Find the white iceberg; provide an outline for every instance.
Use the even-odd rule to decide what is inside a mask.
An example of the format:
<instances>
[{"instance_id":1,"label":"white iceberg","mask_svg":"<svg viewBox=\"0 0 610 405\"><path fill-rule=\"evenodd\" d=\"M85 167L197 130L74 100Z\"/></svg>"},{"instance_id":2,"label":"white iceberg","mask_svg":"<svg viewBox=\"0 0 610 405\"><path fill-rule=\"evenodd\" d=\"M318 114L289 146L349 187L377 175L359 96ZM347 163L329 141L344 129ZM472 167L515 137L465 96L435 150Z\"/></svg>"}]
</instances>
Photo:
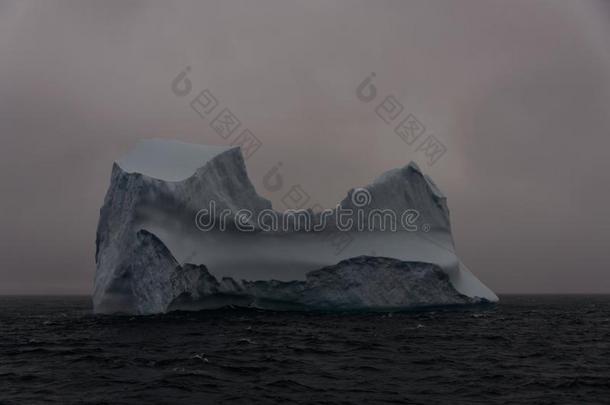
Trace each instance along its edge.
<instances>
[{"instance_id":1,"label":"white iceberg","mask_svg":"<svg viewBox=\"0 0 610 405\"><path fill-rule=\"evenodd\" d=\"M100 213L96 243L96 270L93 300L95 312L149 314L178 309L216 308L227 305L249 306L276 309L399 309L434 305L466 304L497 301L498 297L462 265L454 251L446 200L435 185L413 164L386 172L365 189L370 200L362 210L367 215L371 210L418 211L420 224L418 231L400 229L395 232L381 229L381 224L373 224L372 230L339 230L337 210L327 216L327 226L317 231L304 231L293 226L269 231L254 219L271 212L284 221L287 215L273 211L269 201L259 196L249 179L239 148L211 147L164 140L141 141L132 152L113 166L110 186ZM223 230L215 228L202 233L195 220L197 214L212 203L220 210L230 211L229 219L234 220L240 210L246 210L253 215L246 223L252 230L247 233L230 226ZM338 206L348 209L354 207L354 190ZM338 253L334 238L349 236L349 243ZM322 215L310 213L313 223Z\"/></svg>"}]
</instances>

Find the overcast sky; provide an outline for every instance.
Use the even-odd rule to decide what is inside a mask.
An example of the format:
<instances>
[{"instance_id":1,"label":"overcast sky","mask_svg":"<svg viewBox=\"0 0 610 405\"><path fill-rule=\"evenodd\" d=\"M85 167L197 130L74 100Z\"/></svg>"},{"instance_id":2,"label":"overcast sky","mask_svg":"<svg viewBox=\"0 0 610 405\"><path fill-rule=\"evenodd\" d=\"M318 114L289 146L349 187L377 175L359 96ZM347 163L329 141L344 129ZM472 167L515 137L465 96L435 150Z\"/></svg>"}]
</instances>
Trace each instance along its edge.
<instances>
[{"instance_id":1,"label":"overcast sky","mask_svg":"<svg viewBox=\"0 0 610 405\"><path fill-rule=\"evenodd\" d=\"M192 95L206 88L264 143L247 163L254 186L280 210L282 192L268 192L262 185L263 176L279 161L287 184L300 184L313 201L331 208L350 188L365 185L382 172L416 160L448 197L458 254L480 279L497 292L610 292L610 184L610 6L602 1L484 0L473 1L285 0L178 2L144 1L0 1L0 258L0 293L90 293L93 281L95 229L113 161L125 154L140 138L159 137L218 145L228 145L188 105ZM391 94L405 107L401 117L412 113L448 150L432 167L418 145L408 145L374 112L378 104ZM171 81L188 65L193 94L178 98L171 90ZM367 104L356 96L356 87L373 71L377 97Z\"/></svg>"}]
</instances>

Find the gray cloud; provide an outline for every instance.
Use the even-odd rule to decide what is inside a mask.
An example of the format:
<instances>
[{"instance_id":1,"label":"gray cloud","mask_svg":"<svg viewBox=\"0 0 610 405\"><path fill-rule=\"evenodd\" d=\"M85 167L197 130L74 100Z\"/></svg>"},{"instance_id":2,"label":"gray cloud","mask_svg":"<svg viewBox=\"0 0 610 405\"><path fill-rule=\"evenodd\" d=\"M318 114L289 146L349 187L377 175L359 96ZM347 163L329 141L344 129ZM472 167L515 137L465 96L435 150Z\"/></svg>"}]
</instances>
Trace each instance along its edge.
<instances>
[{"instance_id":1,"label":"gray cloud","mask_svg":"<svg viewBox=\"0 0 610 405\"><path fill-rule=\"evenodd\" d=\"M170 88L170 81L188 64L195 90L207 88L265 143L248 164L253 183L280 208L280 194L266 192L261 186L262 176L279 160L286 179L305 188L321 205L332 206L351 187L367 184L379 173L415 160L426 169L422 155L401 141L374 113L374 105L361 103L355 96L356 86L373 71L380 98L392 93L448 147L448 153L429 172L449 198L458 250L479 277L498 292L610 292L610 279L605 272L609 231L608 151L610 146L610 52L606 44L610 33L610 7L602 1L376 1L229 1L196 2L30 1L0 2L0 156L2 191L0 218L0 293L89 293L93 277L94 232L112 163L141 138L164 137L220 145L226 145Z\"/></svg>"}]
</instances>

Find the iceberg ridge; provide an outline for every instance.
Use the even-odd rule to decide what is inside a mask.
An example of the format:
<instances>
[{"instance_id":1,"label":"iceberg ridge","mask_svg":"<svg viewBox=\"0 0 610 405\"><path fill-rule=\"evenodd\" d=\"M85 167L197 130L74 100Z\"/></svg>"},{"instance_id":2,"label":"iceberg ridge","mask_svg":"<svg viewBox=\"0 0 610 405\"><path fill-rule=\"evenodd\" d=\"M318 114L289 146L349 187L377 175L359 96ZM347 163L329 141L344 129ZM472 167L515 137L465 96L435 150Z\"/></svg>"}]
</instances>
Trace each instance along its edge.
<instances>
[{"instance_id":1,"label":"iceberg ridge","mask_svg":"<svg viewBox=\"0 0 610 405\"><path fill-rule=\"evenodd\" d=\"M331 309L403 308L430 305L447 305L497 301L497 296L464 267L455 254L446 199L439 189L414 163L386 172L365 188L372 199L363 210L386 209L393 210L416 209L430 230L425 232L386 232L376 227L372 233L348 232L341 235L352 239L339 253L328 239L338 231L336 211L329 216L329 228L319 232L302 232L291 229L266 233L253 221L254 232L243 233L231 228L221 231L202 232L197 229L194 219L197 212L211 202L234 213L245 208L255 214L272 210L271 203L258 195L250 180L239 148L206 147L168 141L141 141L133 152L113 165L110 186L101 209L96 239L96 271L93 298L95 312L159 313L178 308L213 308L225 305L242 305L266 308ZM354 190L350 190L340 207L354 208Z\"/></svg>"}]
</instances>

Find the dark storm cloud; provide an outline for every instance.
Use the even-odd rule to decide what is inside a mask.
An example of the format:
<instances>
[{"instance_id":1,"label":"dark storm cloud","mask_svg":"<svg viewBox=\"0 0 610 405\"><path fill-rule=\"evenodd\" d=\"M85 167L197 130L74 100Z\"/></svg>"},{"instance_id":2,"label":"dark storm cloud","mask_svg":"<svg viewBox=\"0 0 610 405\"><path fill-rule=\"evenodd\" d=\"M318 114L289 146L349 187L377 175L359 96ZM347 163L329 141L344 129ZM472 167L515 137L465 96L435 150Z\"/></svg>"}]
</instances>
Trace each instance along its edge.
<instances>
[{"instance_id":1,"label":"dark storm cloud","mask_svg":"<svg viewBox=\"0 0 610 405\"><path fill-rule=\"evenodd\" d=\"M279 160L288 182L302 185L316 201L331 207L351 187L366 184L383 171L415 160L430 173L449 198L457 247L467 264L485 282L498 292L610 292L610 278L606 273L609 220L608 168L610 85L610 12L604 2L504 1L277 1L139 2L26 1L0 2L0 157L2 188L0 293L89 292L93 276L94 233L112 162L143 137L166 137L219 145L226 145L170 88L171 81L187 64L195 90L207 88L265 143L248 164L253 183L280 208L280 194L268 192L261 186L262 177ZM376 103L391 93L449 148L435 167L428 168L422 155L404 143L374 113ZM366 104L356 99L356 86L373 71L379 95L375 103Z\"/></svg>"}]
</instances>

